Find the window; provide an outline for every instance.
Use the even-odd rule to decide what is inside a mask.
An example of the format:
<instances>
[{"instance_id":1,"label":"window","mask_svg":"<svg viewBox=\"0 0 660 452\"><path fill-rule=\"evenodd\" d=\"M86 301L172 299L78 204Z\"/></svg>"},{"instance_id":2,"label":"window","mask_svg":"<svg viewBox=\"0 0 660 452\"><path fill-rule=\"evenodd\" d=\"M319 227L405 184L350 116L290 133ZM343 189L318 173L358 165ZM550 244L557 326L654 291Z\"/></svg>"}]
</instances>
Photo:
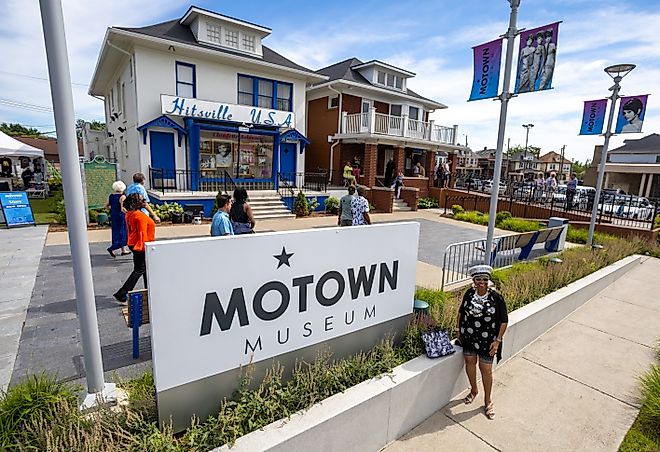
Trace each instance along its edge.
<instances>
[{"instance_id":1,"label":"window","mask_svg":"<svg viewBox=\"0 0 660 452\"><path fill-rule=\"evenodd\" d=\"M114 94L114 89L111 89L109 96L110 106L110 112L111 114L114 113L115 109Z\"/></svg>"},{"instance_id":2,"label":"window","mask_svg":"<svg viewBox=\"0 0 660 452\"><path fill-rule=\"evenodd\" d=\"M419 108L415 107L409 107L409 119L418 120L419 120Z\"/></svg>"},{"instance_id":3,"label":"window","mask_svg":"<svg viewBox=\"0 0 660 452\"><path fill-rule=\"evenodd\" d=\"M656 156L656 163L660 163L660 156Z\"/></svg>"},{"instance_id":4,"label":"window","mask_svg":"<svg viewBox=\"0 0 660 452\"><path fill-rule=\"evenodd\" d=\"M248 105L280 110L287 111L292 111L292 98L293 84L282 82L245 75L238 75L238 103L242 105Z\"/></svg>"},{"instance_id":5,"label":"window","mask_svg":"<svg viewBox=\"0 0 660 452\"><path fill-rule=\"evenodd\" d=\"M402 86L403 78L397 76L395 80L395 87L398 89L402 89Z\"/></svg>"},{"instance_id":6,"label":"window","mask_svg":"<svg viewBox=\"0 0 660 452\"><path fill-rule=\"evenodd\" d=\"M176 62L176 94L177 96L193 98L196 97L196 80L195 67L194 65L180 62Z\"/></svg>"},{"instance_id":7,"label":"window","mask_svg":"<svg viewBox=\"0 0 660 452\"><path fill-rule=\"evenodd\" d=\"M225 35L225 45L229 46L230 47L238 48L238 31L226 30Z\"/></svg>"},{"instance_id":8,"label":"window","mask_svg":"<svg viewBox=\"0 0 660 452\"><path fill-rule=\"evenodd\" d=\"M242 43L243 49L249 51L254 52L255 50L255 39L254 35L245 35L245 33L242 37Z\"/></svg>"},{"instance_id":9,"label":"window","mask_svg":"<svg viewBox=\"0 0 660 452\"><path fill-rule=\"evenodd\" d=\"M209 41L220 44L221 42L221 30L219 26L212 24L208 23L210 24L207 24L207 37Z\"/></svg>"},{"instance_id":10,"label":"window","mask_svg":"<svg viewBox=\"0 0 660 452\"><path fill-rule=\"evenodd\" d=\"M338 95L336 96L330 96L328 100L328 109L338 108L339 104L339 97Z\"/></svg>"},{"instance_id":11,"label":"window","mask_svg":"<svg viewBox=\"0 0 660 452\"><path fill-rule=\"evenodd\" d=\"M258 99L257 106L264 108L273 108L273 84L271 81L263 80L258 80Z\"/></svg>"},{"instance_id":12,"label":"window","mask_svg":"<svg viewBox=\"0 0 660 452\"><path fill-rule=\"evenodd\" d=\"M387 77L387 86L394 87L395 83L394 82L395 77L393 74L389 74L388 72Z\"/></svg>"},{"instance_id":13,"label":"window","mask_svg":"<svg viewBox=\"0 0 660 452\"><path fill-rule=\"evenodd\" d=\"M244 76L239 76L238 93L238 103L242 105L254 105L254 82L253 78Z\"/></svg>"},{"instance_id":14,"label":"window","mask_svg":"<svg viewBox=\"0 0 660 452\"><path fill-rule=\"evenodd\" d=\"M402 112L402 106L400 105L390 105L390 115L395 116L401 116Z\"/></svg>"},{"instance_id":15,"label":"window","mask_svg":"<svg viewBox=\"0 0 660 452\"><path fill-rule=\"evenodd\" d=\"M386 74L382 71L378 71L377 78L377 82L380 84L385 85Z\"/></svg>"},{"instance_id":16,"label":"window","mask_svg":"<svg viewBox=\"0 0 660 452\"><path fill-rule=\"evenodd\" d=\"M131 58L129 58L129 77L132 81L133 75L133 59Z\"/></svg>"},{"instance_id":17,"label":"window","mask_svg":"<svg viewBox=\"0 0 660 452\"><path fill-rule=\"evenodd\" d=\"M124 109L126 108L125 97L125 85L123 82L121 85L121 104L123 105Z\"/></svg>"},{"instance_id":18,"label":"window","mask_svg":"<svg viewBox=\"0 0 660 452\"><path fill-rule=\"evenodd\" d=\"M117 112L120 113L122 112L123 108L121 93L121 84L120 80L117 80L116 87L116 91L115 91L117 98Z\"/></svg>"},{"instance_id":19,"label":"window","mask_svg":"<svg viewBox=\"0 0 660 452\"><path fill-rule=\"evenodd\" d=\"M291 107L290 103L292 86L288 84L277 82L277 100L276 109L284 111L291 111Z\"/></svg>"}]
</instances>

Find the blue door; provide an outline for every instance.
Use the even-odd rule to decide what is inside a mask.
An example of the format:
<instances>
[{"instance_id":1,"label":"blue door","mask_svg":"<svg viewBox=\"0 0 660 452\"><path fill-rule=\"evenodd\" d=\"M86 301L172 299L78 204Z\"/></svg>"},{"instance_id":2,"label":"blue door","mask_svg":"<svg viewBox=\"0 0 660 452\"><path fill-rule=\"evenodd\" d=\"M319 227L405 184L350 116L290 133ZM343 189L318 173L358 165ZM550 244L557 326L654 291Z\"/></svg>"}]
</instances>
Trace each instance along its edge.
<instances>
[{"instance_id":1,"label":"blue door","mask_svg":"<svg viewBox=\"0 0 660 452\"><path fill-rule=\"evenodd\" d=\"M175 158L174 137L173 133L150 131L150 150L152 174L151 177L151 182L154 186L152 188L158 189L175 187Z\"/></svg>"},{"instance_id":2,"label":"blue door","mask_svg":"<svg viewBox=\"0 0 660 452\"><path fill-rule=\"evenodd\" d=\"M296 168L296 144L290 143L281 143L279 148L280 150L280 168L281 180L285 180L294 182L296 180L295 176Z\"/></svg>"}]
</instances>

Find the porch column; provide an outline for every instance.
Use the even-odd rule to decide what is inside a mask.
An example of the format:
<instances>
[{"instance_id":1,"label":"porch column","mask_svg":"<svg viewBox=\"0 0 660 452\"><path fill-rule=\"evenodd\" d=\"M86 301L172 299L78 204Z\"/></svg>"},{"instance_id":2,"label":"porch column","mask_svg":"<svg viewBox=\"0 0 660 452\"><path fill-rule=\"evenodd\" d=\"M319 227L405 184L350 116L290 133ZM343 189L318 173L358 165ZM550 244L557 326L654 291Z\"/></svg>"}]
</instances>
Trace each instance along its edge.
<instances>
[{"instance_id":1,"label":"porch column","mask_svg":"<svg viewBox=\"0 0 660 452\"><path fill-rule=\"evenodd\" d=\"M647 175L645 173L641 175L641 179L638 192L638 196L643 196L646 180Z\"/></svg>"},{"instance_id":2,"label":"porch column","mask_svg":"<svg viewBox=\"0 0 660 452\"><path fill-rule=\"evenodd\" d=\"M405 159L405 148L402 146L398 146L394 148L394 151L395 175L394 173L393 178L397 176L399 171L404 171Z\"/></svg>"},{"instance_id":3,"label":"porch column","mask_svg":"<svg viewBox=\"0 0 660 452\"><path fill-rule=\"evenodd\" d=\"M377 144L366 143L364 146L364 156L363 167L364 173L363 180L363 184L370 188L375 186L376 182L377 151Z\"/></svg>"},{"instance_id":4,"label":"porch column","mask_svg":"<svg viewBox=\"0 0 660 452\"><path fill-rule=\"evenodd\" d=\"M430 150L426 150L425 167L426 176L428 177L428 188L434 187L435 171L434 173L435 163L435 151Z\"/></svg>"},{"instance_id":5,"label":"porch column","mask_svg":"<svg viewBox=\"0 0 660 452\"><path fill-rule=\"evenodd\" d=\"M605 175L603 186L603 187L600 188L607 188L608 186L609 180L609 176L610 174L606 172Z\"/></svg>"},{"instance_id":6,"label":"porch column","mask_svg":"<svg viewBox=\"0 0 660 452\"><path fill-rule=\"evenodd\" d=\"M647 181L648 185L647 186L645 197L650 197L652 187L653 183L653 179L654 175L655 174L651 173L648 176Z\"/></svg>"}]
</instances>

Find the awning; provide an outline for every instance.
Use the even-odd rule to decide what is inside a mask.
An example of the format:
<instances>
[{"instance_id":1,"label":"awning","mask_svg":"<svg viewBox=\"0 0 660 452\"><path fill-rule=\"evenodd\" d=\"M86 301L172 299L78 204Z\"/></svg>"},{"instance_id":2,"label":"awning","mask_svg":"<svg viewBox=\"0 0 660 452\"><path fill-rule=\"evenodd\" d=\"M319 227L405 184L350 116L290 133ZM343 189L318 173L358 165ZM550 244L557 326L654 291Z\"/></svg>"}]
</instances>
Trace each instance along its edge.
<instances>
[{"instance_id":1,"label":"awning","mask_svg":"<svg viewBox=\"0 0 660 452\"><path fill-rule=\"evenodd\" d=\"M28 157L35 158L39 157L43 158L44 154L43 150L25 144L9 136L2 132L0 132L0 156L17 157Z\"/></svg>"},{"instance_id":2,"label":"awning","mask_svg":"<svg viewBox=\"0 0 660 452\"><path fill-rule=\"evenodd\" d=\"M170 128L177 131L178 142L178 146L181 146L182 136L187 135L187 131L181 126L177 123L165 115L163 115L155 119L138 127L137 130L143 132L143 144L146 145L148 128L153 127Z\"/></svg>"},{"instance_id":3,"label":"awning","mask_svg":"<svg viewBox=\"0 0 660 452\"><path fill-rule=\"evenodd\" d=\"M300 142L301 144L300 151L301 155L306 145L310 144L310 141L301 133L295 129L290 129L280 135L280 141L287 141Z\"/></svg>"}]
</instances>

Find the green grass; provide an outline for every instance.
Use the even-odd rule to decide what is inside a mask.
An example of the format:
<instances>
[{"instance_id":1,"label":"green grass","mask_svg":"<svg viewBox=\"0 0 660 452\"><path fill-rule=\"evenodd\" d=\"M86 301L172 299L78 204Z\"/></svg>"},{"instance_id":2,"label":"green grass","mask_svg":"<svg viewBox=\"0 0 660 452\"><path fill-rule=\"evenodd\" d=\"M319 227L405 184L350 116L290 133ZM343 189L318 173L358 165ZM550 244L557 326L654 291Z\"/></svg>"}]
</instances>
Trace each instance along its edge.
<instances>
[{"instance_id":1,"label":"green grass","mask_svg":"<svg viewBox=\"0 0 660 452\"><path fill-rule=\"evenodd\" d=\"M649 371L640 378L641 388L641 392L643 403L638 416L632 427L628 432L619 448L619 452L660 452L660 365L653 365Z\"/></svg>"},{"instance_id":2,"label":"green grass","mask_svg":"<svg viewBox=\"0 0 660 452\"><path fill-rule=\"evenodd\" d=\"M58 191L52 192L50 196L44 199L30 199L30 204L37 224L49 224L57 222L58 215L55 211L57 207L57 203L62 197L61 189Z\"/></svg>"}]
</instances>

